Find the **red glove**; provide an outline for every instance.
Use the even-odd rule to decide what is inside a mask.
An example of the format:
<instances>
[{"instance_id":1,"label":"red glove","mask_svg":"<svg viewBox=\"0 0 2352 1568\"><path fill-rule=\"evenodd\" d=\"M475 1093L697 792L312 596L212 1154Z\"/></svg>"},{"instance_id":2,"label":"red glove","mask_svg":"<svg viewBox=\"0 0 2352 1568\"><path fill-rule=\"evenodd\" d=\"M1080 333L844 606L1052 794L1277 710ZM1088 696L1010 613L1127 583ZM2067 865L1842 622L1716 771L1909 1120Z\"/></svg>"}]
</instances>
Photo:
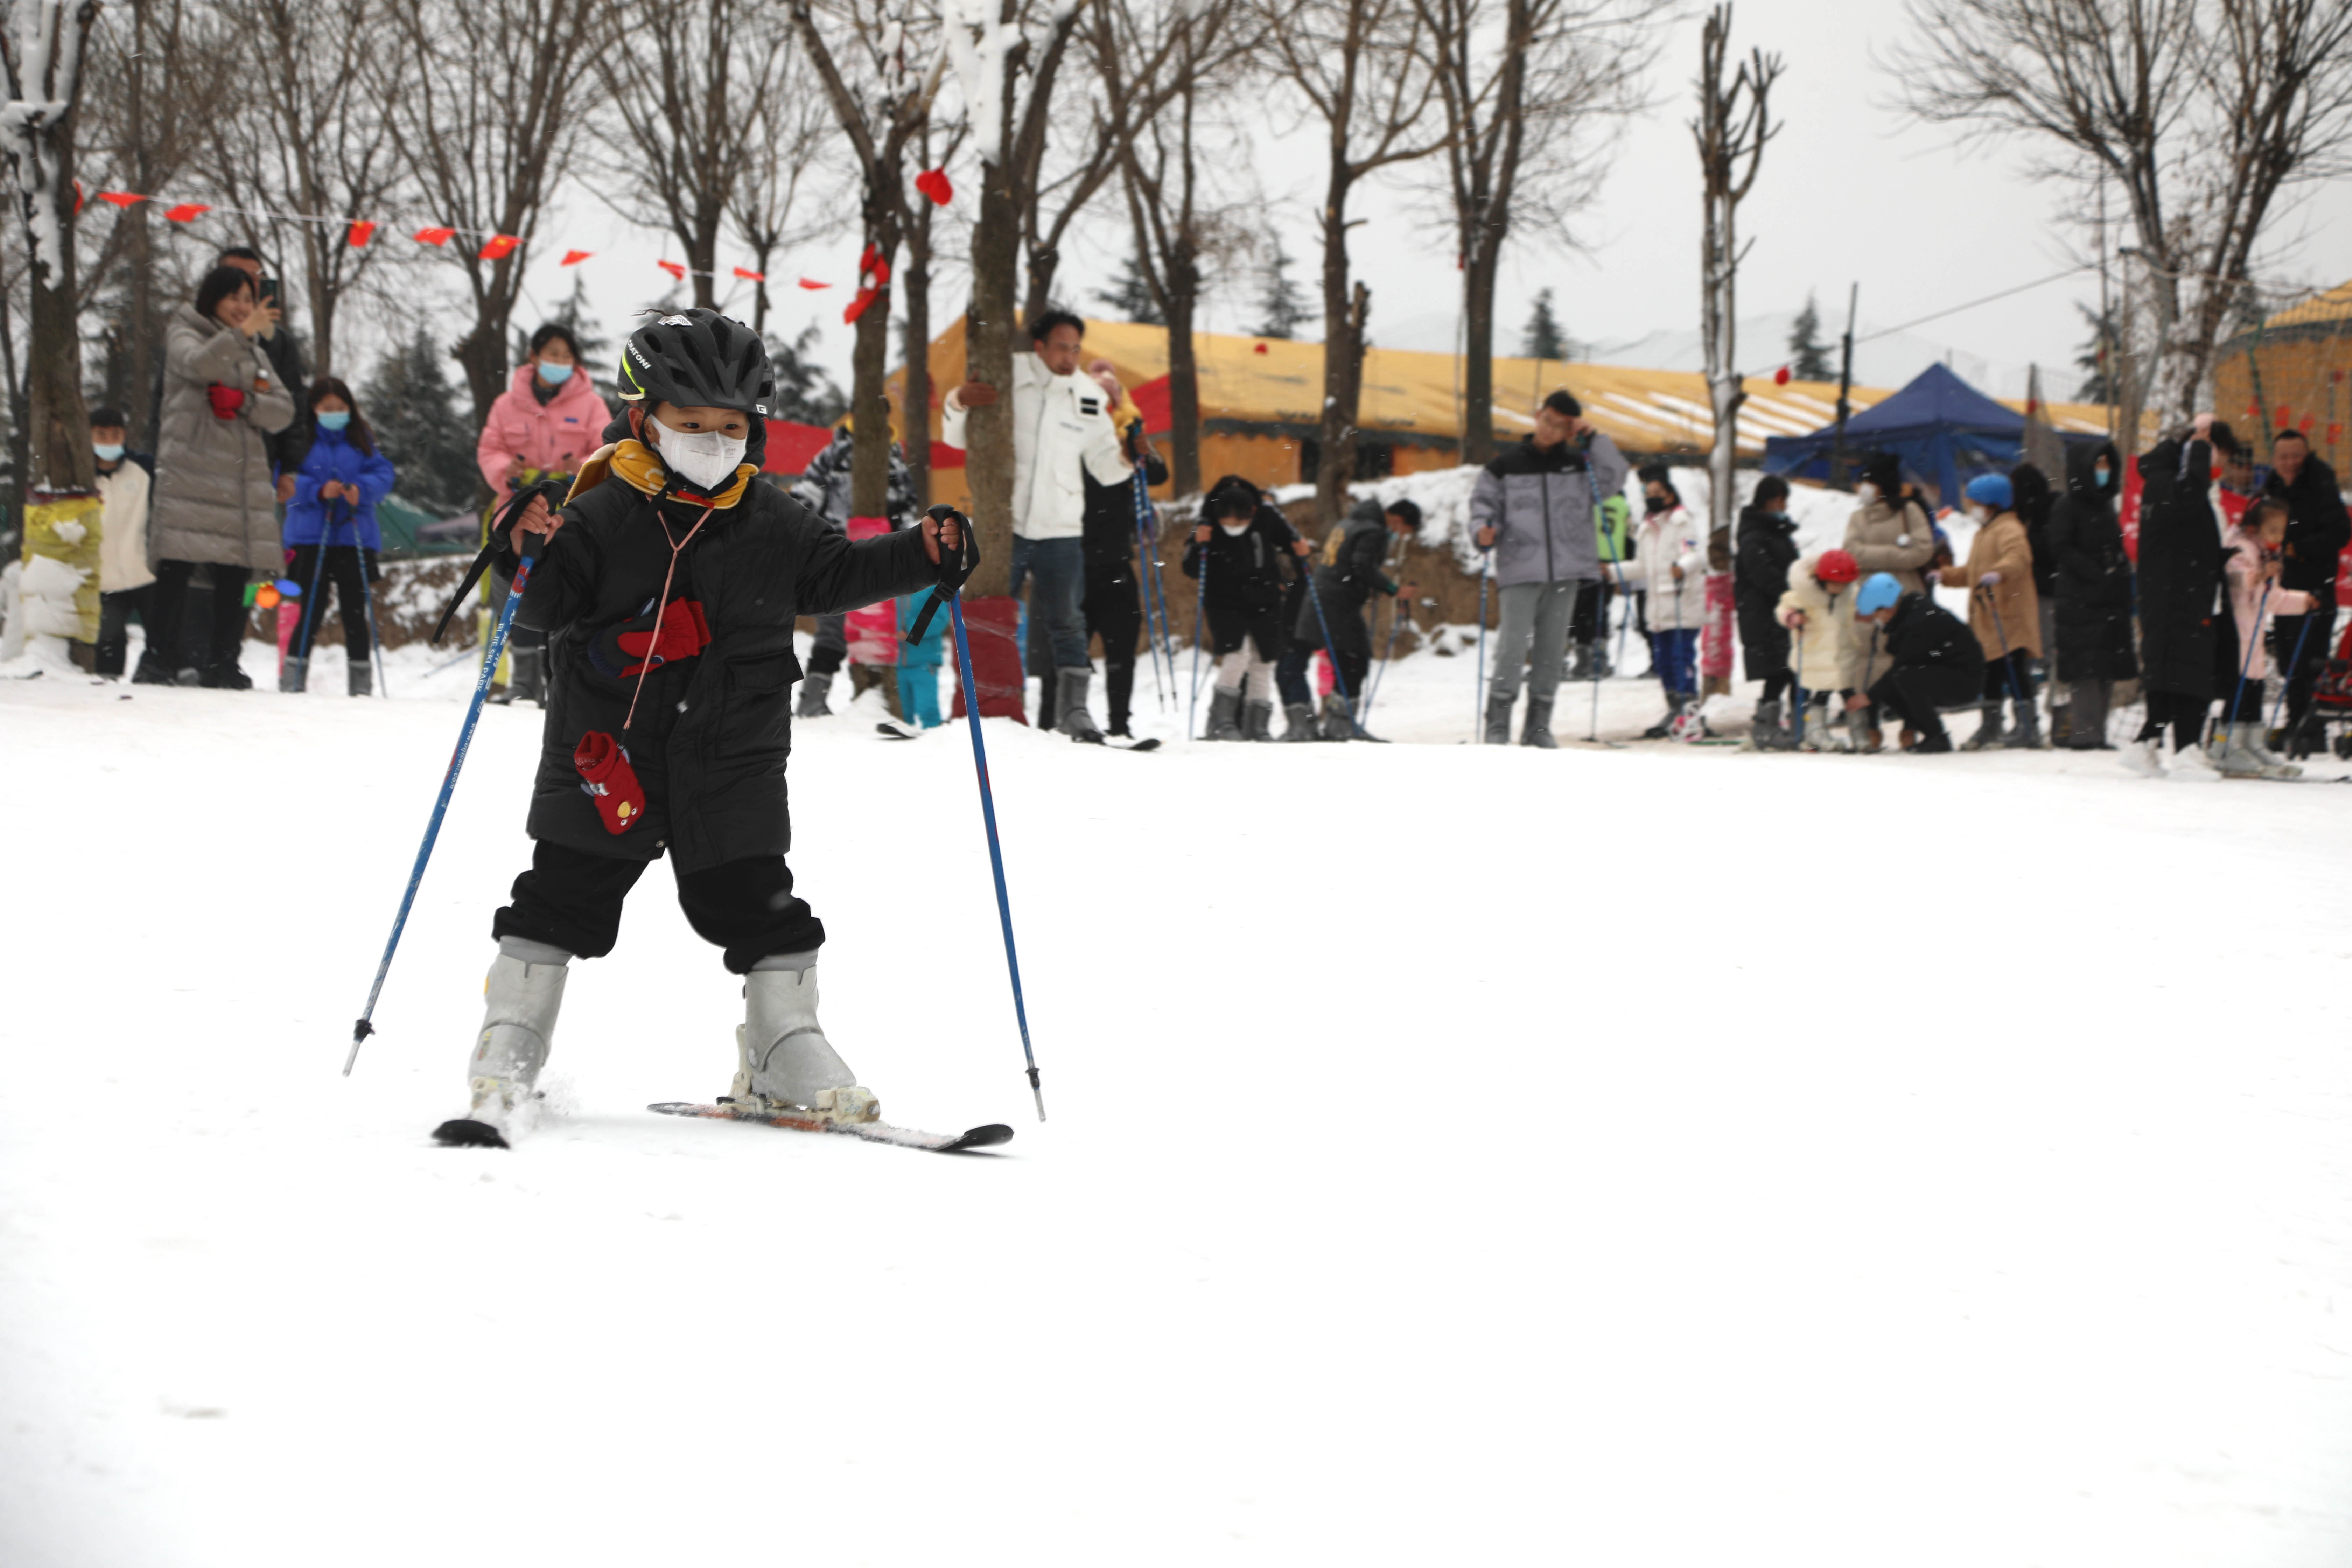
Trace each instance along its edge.
<instances>
[{"instance_id":1,"label":"red glove","mask_svg":"<svg viewBox=\"0 0 2352 1568\"><path fill-rule=\"evenodd\" d=\"M623 677L635 676L648 668L698 656L712 638L698 601L681 601L669 604L661 613L658 642L653 631L622 634L615 639L622 654L640 661L623 668Z\"/></svg>"},{"instance_id":2,"label":"red glove","mask_svg":"<svg viewBox=\"0 0 2352 1568\"><path fill-rule=\"evenodd\" d=\"M208 384L207 396L215 417L226 420L236 417L245 402L247 394L240 389L215 383Z\"/></svg>"},{"instance_id":3,"label":"red glove","mask_svg":"<svg viewBox=\"0 0 2352 1568\"><path fill-rule=\"evenodd\" d=\"M645 815L645 794L625 751L608 732L587 732L575 748L573 763L583 780L583 789L594 802L607 831L617 836L635 825Z\"/></svg>"}]
</instances>

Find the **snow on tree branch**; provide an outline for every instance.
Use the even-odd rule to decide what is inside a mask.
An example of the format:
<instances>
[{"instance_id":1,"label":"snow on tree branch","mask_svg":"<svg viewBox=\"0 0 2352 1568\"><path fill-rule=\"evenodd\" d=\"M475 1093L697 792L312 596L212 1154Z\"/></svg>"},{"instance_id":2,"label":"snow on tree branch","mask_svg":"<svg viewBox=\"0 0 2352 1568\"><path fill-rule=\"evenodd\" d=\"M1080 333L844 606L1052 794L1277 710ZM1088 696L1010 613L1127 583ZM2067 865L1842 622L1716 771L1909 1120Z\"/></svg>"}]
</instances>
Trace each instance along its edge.
<instances>
[{"instance_id":1,"label":"snow on tree branch","mask_svg":"<svg viewBox=\"0 0 2352 1568\"><path fill-rule=\"evenodd\" d=\"M68 17L68 0L37 0L16 10L21 31L12 37L0 37L0 60L5 63L9 100L0 108L0 134L5 135L29 233L33 263L43 284L53 289L66 280L67 257L64 228L67 198L58 136L77 100L86 37L99 10L97 0L78 0Z\"/></svg>"}]
</instances>

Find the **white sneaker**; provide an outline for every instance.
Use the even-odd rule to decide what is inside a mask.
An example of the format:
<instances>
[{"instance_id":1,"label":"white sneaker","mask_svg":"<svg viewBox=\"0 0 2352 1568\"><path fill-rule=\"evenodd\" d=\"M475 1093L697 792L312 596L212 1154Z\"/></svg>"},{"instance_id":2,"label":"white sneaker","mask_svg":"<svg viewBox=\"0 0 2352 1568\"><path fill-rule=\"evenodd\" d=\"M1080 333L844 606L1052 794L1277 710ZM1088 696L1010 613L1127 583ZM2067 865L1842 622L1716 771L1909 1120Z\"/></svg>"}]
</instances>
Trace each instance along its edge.
<instances>
[{"instance_id":1,"label":"white sneaker","mask_svg":"<svg viewBox=\"0 0 2352 1568\"><path fill-rule=\"evenodd\" d=\"M2174 782L2205 783L2220 781L2223 775L2212 763L2202 748L2192 746L2186 751L2176 753L2168 772L2164 776Z\"/></svg>"},{"instance_id":2,"label":"white sneaker","mask_svg":"<svg viewBox=\"0 0 2352 1568\"><path fill-rule=\"evenodd\" d=\"M2159 779L2167 777L2160 752L2161 741L2153 739L2127 743L2122 750L2117 761L2121 766L2144 778Z\"/></svg>"},{"instance_id":3,"label":"white sneaker","mask_svg":"<svg viewBox=\"0 0 2352 1568\"><path fill-rule=\"evenodd\" d=\"M761 961L779 967L755 969L745 977L746 1023L738 1028L739 1068L732 1085L733 1098L772 1110L799 1109L842 1121L866 1122L879 1120L878 1102L871 1092L858 1086L854 1073L827 1041L816 1016L817 986L814 952Z\"/></svg>"}]
</instances>

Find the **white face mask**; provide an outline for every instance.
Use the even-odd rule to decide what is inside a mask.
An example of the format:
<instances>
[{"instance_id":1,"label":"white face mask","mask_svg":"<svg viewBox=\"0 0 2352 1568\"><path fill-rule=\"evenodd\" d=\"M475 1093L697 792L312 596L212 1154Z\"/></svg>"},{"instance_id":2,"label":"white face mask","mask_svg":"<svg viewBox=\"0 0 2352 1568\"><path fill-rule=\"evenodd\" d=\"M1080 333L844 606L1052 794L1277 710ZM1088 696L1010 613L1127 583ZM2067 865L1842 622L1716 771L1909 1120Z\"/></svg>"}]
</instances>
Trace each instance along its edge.
<instances>
[{"instance_id":1,"label":"white face mask","mask_svg":"<svg viewBox=\"0 0 2352 1568\"><path fill-rule=\"evenodd\" d=\"M1860 500L1865 506L1874 503L1880 499L1880 490L1874 483L1864 482L1859 486L1857 493Z\"/></svg>"},{"instance_id":2,"label":"white face mask","mask_svg":"<svg viewBox=\"0 0 2352 1568\"><path fill-rule=\"evenodd\" d=\"M1223 532L1229 536L1237 537L1247 532L1251 525L1249 521L1245 520L1239 522L1221 521L1220 525Z\"/></svg>"},{"instance_id":3,"label":"white face mask","mask_svg":"<svg viewBox=\"0 0 2352 1568\"><path fill-rule=\"evenodd\" d=\"M686 481L706 489L717 488L731 478L745 458L748 442L716 432L678 432L648 414L647 422L657 434L656 449L663 465Z\"/></svg>"},{"instance_id":4,"label":"white face mask","mask_svg":"<svg viewBox=\"0 0 2352 1568\"><path fill-rule=\"evenodd\" d=\"M1973 521L1981 525L1989 521L1990 514L1990 509L1984 505L1977 503L1971 503L1969 508L1969 514Z\"/></svg>"}]
</instances>

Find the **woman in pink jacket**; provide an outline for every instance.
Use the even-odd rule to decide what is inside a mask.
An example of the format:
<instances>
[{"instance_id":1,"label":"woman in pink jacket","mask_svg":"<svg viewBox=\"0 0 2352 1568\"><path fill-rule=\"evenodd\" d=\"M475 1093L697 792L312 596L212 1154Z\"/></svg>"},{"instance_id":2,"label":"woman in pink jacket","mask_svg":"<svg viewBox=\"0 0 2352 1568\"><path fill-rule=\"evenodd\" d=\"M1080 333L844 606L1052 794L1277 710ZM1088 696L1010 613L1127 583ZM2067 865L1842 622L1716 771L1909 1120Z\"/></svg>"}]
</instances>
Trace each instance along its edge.
<instances>
[{"instance_id":1,"label":"woman in pink jacket","mask_svg":"<svg viewBox=\"0 0 2352 1568\"><path fill-rule=\"evenodd\" d=\"M531 334L530 359L516 370L508 390L494 402L478 444L478 464L499 505L520 484L552 475L571 475L598 447L611 414L587 375L570 330L549 322Z\"/></svg>"}]
</instances>

